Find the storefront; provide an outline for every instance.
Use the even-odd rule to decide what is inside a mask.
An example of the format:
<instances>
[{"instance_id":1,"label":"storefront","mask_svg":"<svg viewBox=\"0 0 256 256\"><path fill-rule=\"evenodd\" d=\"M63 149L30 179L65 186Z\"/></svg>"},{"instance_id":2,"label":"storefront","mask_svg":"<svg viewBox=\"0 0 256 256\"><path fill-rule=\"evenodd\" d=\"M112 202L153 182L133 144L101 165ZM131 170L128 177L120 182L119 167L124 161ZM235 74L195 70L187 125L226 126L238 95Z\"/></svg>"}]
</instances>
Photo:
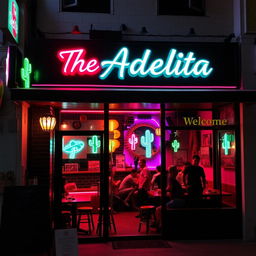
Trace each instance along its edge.
<instances>
[{"instance_id":1,"label":"storefront","mask_svg":"<svg viewBox=\"0 0 256 256\"><path fill-rule=\"evenodd\" d=\"M124 236L160 236L172 238L241 238L242 219L241 210L239 108L238 103L241 102L239 60L239 48L238 44L205 43L127 42L109 43L97 41L44 40L36 43L26 55L23 63L19 85L23 84L23 88L12 88L12 99L22 102L24 117L28 122L28 136L24 125L24 141L28 138L28 145L24 149L27 159L27 174L30 179L36 177L39 183L49 184L54 228L76 227L80 238L105 239ZM191 162L193 155L199 155L205 173L207 184L202 197L199 201L189 200L184 186L184 204L166 209L166 204L170 199L166 190L169 166L176 166L181 173L185 162ZM120 184L133 169L139 169L138 162L140 158L145 159L151 182L158 166L161 167L159 184L151 183L144 202L137 205L136 192L128 198L120 194ZM57 122L53 131L45 134L40 127L39 118L50 113L56 117ZM143 212L142 206L149 209L147 213ZM69 186L69 191L63 190Z\"/></svg>"}]
</instances>

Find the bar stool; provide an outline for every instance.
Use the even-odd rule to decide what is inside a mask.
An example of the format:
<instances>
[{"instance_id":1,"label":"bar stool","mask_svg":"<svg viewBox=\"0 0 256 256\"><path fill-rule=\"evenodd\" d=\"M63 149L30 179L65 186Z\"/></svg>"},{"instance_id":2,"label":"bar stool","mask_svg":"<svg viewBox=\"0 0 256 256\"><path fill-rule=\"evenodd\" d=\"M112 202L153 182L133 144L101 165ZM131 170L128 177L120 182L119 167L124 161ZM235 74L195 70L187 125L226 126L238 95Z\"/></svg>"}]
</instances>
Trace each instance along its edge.
<instances>
[{"instance_id":1,"label":"bar stool","mask_svg":"<svg viewBox=\"0 0 256 256\"><path fill-rule=\"evenodd\" d=\"M116 229L116 227L114 219L113 212L111 207L109 207L109 213L108 218L109 228L111 231L111 226L112 226L115 233L117 232ZM99 234L99 232L102 226L103 220L103 216L102 211L104 210L100 211L100 208L98 208L99 215L98 218L98 222L97 226L96 233Z\"/></svg>"},{"instance_id":2,"label":"bar stool","mask_svg":"<svg viewBox=\"0 0 256 256\"><path fill-rule=\"evenodd\" d=\"M79 207L77 208L78 218L78 222L77 226L79 230L79 228L81 223L87 223L88 225L88 232L90 235L93 229L94 231L94 224L92 212L93 212L93 207Z\"/></svg>"},{"instance_id":3,"label":"bar stool","mask_svg":"<svg viewBox=\"0 0 256 256\"><path fill-rule=\"evenodd\" d=\"M155 206L151 205L143 205L145 206L140 206L139 210L139 214L140 218L138 232L140 232L142 224L145 223L146 225L146 233L150 232L149 231L149 228L152 217L156 223Z\"/></svg>"}]
</instances>

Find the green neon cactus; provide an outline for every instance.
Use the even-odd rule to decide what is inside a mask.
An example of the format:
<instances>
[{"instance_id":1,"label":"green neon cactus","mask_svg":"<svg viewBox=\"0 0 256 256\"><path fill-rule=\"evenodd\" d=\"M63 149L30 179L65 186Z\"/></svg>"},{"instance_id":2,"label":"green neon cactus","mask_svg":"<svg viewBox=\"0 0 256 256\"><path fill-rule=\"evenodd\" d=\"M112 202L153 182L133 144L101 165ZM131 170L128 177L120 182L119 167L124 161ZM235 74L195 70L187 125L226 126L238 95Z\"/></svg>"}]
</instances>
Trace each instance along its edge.
<instances>
[{"instance_id":1,"label":"green neon cactus","mask_svg":"<svg viewBox=\"0 0 256 256\"><path fill-rule=\"evenodd\" d=\"M177 152L180 147L180 142L179 144L178 140L175 139L172 143L173 144L171 144L174 150L174 152Z\"/></svg>"},{"instance_id":2,"label":"green neon cactus","mask_svg":"<svg viewBox=\"0 0 256 256\"><path fill-rule=\"evenodd\" d=\"M146 130L145 132L145 136L141 136L141 145L146 148L146 158L150 158L152 155L152 143L154 140L154 134L149 131L151 130Z\"/></svg>"},{"instance_id":3,"label":"green neon cactus","mask_svg":"<svg viewBox=\"0 0 256 256\"><path fill-rule=\"evenodd\" d=\"M21 69L21 77L24 83L24 88L30 88L30 75L32 72L32 67L30 63L29 64L29 60L28 58L24 58L23 63L23 67Z\"/></svg>"},{"instance_id":4,"label":"green neon cactus","mask_svg":"<svg viewBox=\"0 0 256 256\"><path fill-rule=\"evenodd\" d=\"M91 137L93 138L91 139L90 139L88 143L91 148L92 146L92 153L95 154L97 153L98 149L99 148L101 144L100 140L97 139L99 138L95 135Z\"/></svg>"},{"instance_id":5,"label":"green neon cactus","mask_svg":"<svg viewBox=\"0 0 256 256\"><path fill-rule=\"evenodd\" d=\"M234 135L225 133L222 139L223 143L222 141L222 147L224 150L224 154L227 155L228 155L229 151L229 150L231 147L231 142L234 141Z\"/></svg>"}]
</instances>

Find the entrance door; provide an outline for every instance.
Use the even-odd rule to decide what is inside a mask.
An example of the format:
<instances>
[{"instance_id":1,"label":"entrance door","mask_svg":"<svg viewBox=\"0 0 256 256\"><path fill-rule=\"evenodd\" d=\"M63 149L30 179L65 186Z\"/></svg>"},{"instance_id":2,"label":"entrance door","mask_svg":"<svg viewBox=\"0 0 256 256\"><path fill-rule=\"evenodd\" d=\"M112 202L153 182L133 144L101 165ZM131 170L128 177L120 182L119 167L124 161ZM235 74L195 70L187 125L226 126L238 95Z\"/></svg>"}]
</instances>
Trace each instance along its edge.
<instances>
[{"instance_id":1,"label":"entrance door","mask_svg":"<svg viewBox=\"0 0 256 256\"><path fill-rule=\"evenodd\" d=\"M108 183L104 177L103 164L104 155L103 154L103 131L66 131L60 132L56 131L55 144L55 171L53 175L54 197L54 220L55 228L77 228L79 238L99 237L103 237L104 223L107 219L103 217L104 202L104 198L108 197L105 192L103 197L104 188Z\"/></svg>"}]
</instances>

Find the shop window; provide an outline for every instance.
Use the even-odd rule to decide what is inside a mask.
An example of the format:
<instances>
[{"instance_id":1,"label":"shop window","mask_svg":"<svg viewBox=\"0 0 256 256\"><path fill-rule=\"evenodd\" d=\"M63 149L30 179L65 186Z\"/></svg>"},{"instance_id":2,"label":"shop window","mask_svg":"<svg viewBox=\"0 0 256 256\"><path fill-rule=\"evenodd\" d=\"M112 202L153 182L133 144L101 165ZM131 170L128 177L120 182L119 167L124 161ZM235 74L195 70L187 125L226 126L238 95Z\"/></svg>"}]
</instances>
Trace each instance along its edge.
<instances>
[{"instance_id":1,"label":"shop window","mask_svg":"<svg viewBox=\"0 0 256 256\"><path fill-rule=\"evenodd\" d=\"M203 0L158 0L158 14L161 15L184 15L201 16L205 14L205 1Z\"/></svg>"},{"instance_id":2,"label":"shop window","mask_svg":"<svg viewBox=\"0 0 256 256\"><path fill-rule=\"evenodd\" d=\"M61 3L61 11L66 12L79 12L98 13L110 13L111 8L110 6L111 4L111 0L96 0L92 1L78 0L62 0Z\"/></svg>"}]
</instances>

